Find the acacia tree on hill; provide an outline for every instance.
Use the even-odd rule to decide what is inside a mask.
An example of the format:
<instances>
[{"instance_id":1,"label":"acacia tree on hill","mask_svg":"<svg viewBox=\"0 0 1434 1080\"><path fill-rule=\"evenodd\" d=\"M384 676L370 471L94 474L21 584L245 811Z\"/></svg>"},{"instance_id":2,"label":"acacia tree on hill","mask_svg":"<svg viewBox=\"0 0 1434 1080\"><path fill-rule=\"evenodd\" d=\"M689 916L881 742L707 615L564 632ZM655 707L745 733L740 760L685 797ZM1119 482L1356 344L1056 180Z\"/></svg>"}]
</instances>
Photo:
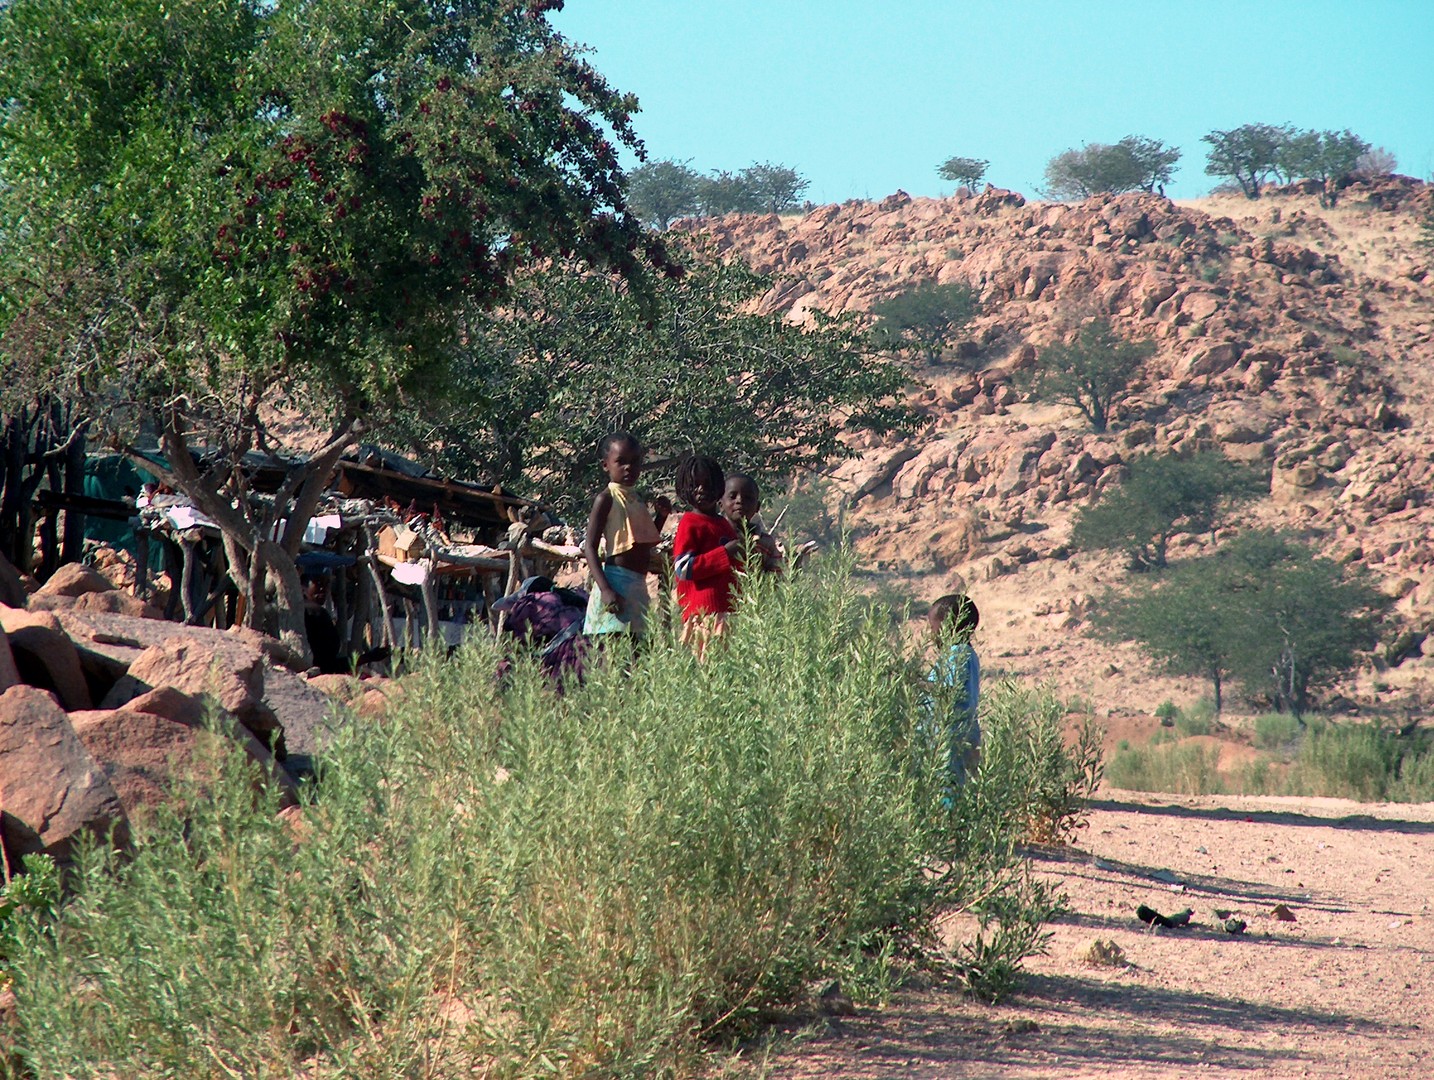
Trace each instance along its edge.
<instances>
[{"instance_id":1,"label":"acacia tree on hill","mask_svg":"<svg viewBox=\"0 0 1434 1080\"><path fill-rule=\"evenodd\" d=\"M412 407L405 390L451 355L461 309L495 303L522 267L561 254L586 259L640 282L642 255L664 257L625 208L614 140L638 148L630 123L634 100L613 90L547 23L544 2L395 0L378 10L337 0L230 0L178 5L152 0L11 0L0 12L0 308L0 358L8 388L76 402L107 439L133 454L141 431L156 433L169 465L157 471L217 523L252 625L274 631L303 656L302 601L294 559L306 524L341 452L394 407ZM276 499L262 506L248 497L244 452L270 449L260 410L277 402L301 409L328 433L322 450L291 470ZM274 622L265 624L268 585L278 592Z\"/></svg>"},{"instance_id":2,"label":"acacia tree on hill","mask_svg":"<svg viewBox=\"0 0 1434 1080\"><path fill-rule=\"evenodd\" d=\"M1309 705L1313 689L1353 667L1360 652L1375 646L1379 622L1390 603L1361 572L1349 570L1276 533L1254 530L1235 538L1210 555L1182 563L1155 579L1106 598L1096 624L1103 635L1119 640L1136 640L1171 670L1210 678L1217 711L1222 707L1225 682L1233 677L1251 698L1300 715Z\"/></svg>"},{"instance_id":3,"label":"acacia tree on hill","mask_svg":"<svg viewBox=\"0 0 1434 1080\"><path fill-rule=\"evenodd\" d=\"M938 168L938 174L941 178L963 186L973 188L983 180L989 164L989 160L955 156L948 159Z\"/></svg>"},{"instance_id":4,"label":"acacia tree on hill","mask_svg":"<svg viewBox=\"0 0 1434 1080\"><path fill-rule=\"evenodd\" d=\"M1281 148L1291 136L1293 130L1287 125L1247 124L1233 129L1212 131L1200 140L1210 145L1205 171L1209 175L1234 180L1249 199L1259 198L1261 186L1267 178L1277 172Z\"/></svg>"},{"instance_id":5,"label":"acacia tree on hill","mask_svg":"<svg viewBox=\"0 0 1434 1080\"><path fill-rule=\"evenodd\" d=\"M781 213L794 209L810 183L793 168L770 163L754 164L738 172L715 170L697 181L697 201L702 213L711 216L733 213Z\"/></svg>"},{"instance_id":6,"label":"acacia tree on hill","mask_svg":"<svg viewBox=\"0 0 1434 1080\"><path fill-rule=\"evenodd\" d=\"M1117 404L1128 395L1145 362L1156 350L1151 340L1129 341L1116 334L1108 319L1096 318L1083 323L1071 340L1048 345L1038 353L1036 367L1028 380L1028 389L1038 399L1073 405L1083 414L1098 434L1106 431Z\"/></svg>"},{"instance_id":7,"label":"acacia tree on hill","mask_svg":"<svg viewBox=\"0 0 1434 1080\"><path fill-rule=\"evenodd\" d=\"M697 212L701 206L702 175L685 163L668 159L644 163L629 173L629 204L632 212L645 222L659 229L666 229L673 220Z\"/></svg>"},{"instance_id":8,"label":"acacia tree on hill","mask_svg":"<svg viewBox=\"0 0 1434 1080\"><path fill-rule=\"evenodd\" d=\"M933 281L925 281L873 305L869 312L875 318L874 329L878 343L885 348L914 351L928 364L938 362L955 334L968 325L980 312L979 295L970 285L958 282L943 284Z\"/></svg>"},{"instance_id":9,"label":"acacia tree on hill","mask_svg":"<svg viewBox=\"0 0 1434 1080\"><path fill-rule=\"evenodd\" d=\"M1337 202L1340 182L1357 170L1361 160L1370 148L1370 144L1350 131L1306 131L1293 133L1278 152L1279 168L1287 179L1306 178L1320 182L1320 201L1323 206L1333 206Z\"/></svg>"},{"instance_id":10,"label":"acacia tree on hill","mask_svg":"<svg viewBox=\"0 0 1434 1080\"><path fill-rule=\"evenodd\" d=\"M1162 191L1173 175L1174 168L1180 157L1180 149L1167 146L1159 140L1131 135L1114 144L1090 143L1078 150L1070 148L1049 160L1045 174L1047 195L1057 199L1079 199L1102 193L1118 193L1141 190L1152 193Z\"/></svg>"},{"instance_id":11,"label":"acacia tree on hill","mask_svg":"<svg viewBox=\"0 0 1434 1080\"><path fill-rule=\"evenodd\" d=\"M779 214L796 208L801 197L809 185L809 181L792 168L767 162L752 165L742 171L740 177L760 209L768 213Z\"/></svg>"},{"instance_id":12,"label":"acacia tree on hill","mask_svg":"<svg viewBox=\"0 0 1434 1080\"><path fill-rule=\"evenodd\" d=\"M1133 569L1163 569L1167 564L1167 544L1177 534L1211 533L1231 507L1268 489L1268 477L1251 467L1239 465L1215 450L1182 457L1172 454L1142 456L1129 462L1129 476L1122 484L1079 512L1072 533L1072 543L1082 549L1113 549L1127 552Z\"/></svg>"}]
</instances>

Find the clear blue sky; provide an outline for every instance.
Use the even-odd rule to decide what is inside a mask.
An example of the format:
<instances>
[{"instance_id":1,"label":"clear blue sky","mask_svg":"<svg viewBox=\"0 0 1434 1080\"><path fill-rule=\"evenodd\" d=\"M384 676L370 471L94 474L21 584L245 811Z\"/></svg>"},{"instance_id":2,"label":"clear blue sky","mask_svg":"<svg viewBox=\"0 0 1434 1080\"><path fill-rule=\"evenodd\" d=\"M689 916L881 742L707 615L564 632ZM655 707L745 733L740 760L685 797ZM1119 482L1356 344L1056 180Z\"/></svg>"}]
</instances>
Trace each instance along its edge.
<instances>
[{"instance_id":1,"label":"clear blue sky","mask_svg":"<svg viewBox=\"0 0 1434 1080\"><path fill-rule=\"evenodd\" d=\"M1289 123L1309 128L1350 130L1397 155L1400 172L1428 179L1434 172L1434 0L904 0L570 0L552 21L570 39L593 47L592 61L618 88L638 94L643 109L635 121L650 157L688 160L701 171L771 161L795 167L812 182L807 196L818 202L884 196L899 188L920 196L950 191L934 170L953 154L989 159L988 181L1034 195L1048 159L1064 149L1138 134L1160 139L1184 151L1170 196L1191 198L1210 189L1201 134L1250 122Z\"/></svg>"}]
</instances>

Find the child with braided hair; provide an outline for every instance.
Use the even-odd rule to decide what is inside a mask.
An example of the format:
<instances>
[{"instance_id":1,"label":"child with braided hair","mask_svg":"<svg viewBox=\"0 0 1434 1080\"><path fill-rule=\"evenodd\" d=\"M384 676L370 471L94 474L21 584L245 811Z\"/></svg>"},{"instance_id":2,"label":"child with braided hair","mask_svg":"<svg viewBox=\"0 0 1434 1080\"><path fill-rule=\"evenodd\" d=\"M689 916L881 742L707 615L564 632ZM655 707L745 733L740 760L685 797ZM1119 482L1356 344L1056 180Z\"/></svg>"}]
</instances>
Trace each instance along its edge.
<instances>
[{"instance_id":1,"label":"child with braided hair","mask_svg":"<svg viewBox=\"0 0 1434 1080\"><path fill-rule=\"evenodd\" d=\"M679 521L673 549L677 599L683 616L683 637L701 656L709 639L723 635L727 616L732 609L734 586L744 546L732 525L717 509L726 485L722 467L711 457L694 454L679 463L674 483L679 498L692 508Z\"/></svg>"}]
</instances>

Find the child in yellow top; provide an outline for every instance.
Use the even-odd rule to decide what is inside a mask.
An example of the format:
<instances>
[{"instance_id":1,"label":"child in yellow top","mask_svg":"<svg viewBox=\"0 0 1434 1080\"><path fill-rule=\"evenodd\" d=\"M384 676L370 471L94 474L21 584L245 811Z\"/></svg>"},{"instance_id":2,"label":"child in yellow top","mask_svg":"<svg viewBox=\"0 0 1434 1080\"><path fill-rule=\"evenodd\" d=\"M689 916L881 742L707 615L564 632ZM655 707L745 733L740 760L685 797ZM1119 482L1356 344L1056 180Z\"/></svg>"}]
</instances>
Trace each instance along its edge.
<instances>
[{"instance_id":1,"label":"child in yellow top","mask_svg":"<svg viewBox=\"0 0 1434 1080\"><path fill-rule=\"evenodd\" d=\"M650 603L646 580L652 552L660 537L660 522L655 522L633 487L641 472L645 451L635 436L626 432L614 432L603 439L599 447L602 467L610 484L595 497L582 550L594 583L584 622L584 634L629 633L642 636Z\"/></svg>"}]
</instances>

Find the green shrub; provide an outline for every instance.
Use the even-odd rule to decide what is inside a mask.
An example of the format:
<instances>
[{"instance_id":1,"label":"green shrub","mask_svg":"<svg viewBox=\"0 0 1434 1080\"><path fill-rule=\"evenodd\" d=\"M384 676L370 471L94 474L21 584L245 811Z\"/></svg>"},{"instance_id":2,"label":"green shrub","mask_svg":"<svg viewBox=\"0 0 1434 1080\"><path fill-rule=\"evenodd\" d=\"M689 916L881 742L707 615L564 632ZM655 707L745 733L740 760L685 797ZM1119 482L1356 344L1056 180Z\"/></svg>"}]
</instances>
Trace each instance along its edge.
<instances>
[{"instance_id":1,"label":"green shrub","mask_svg":"<svg viewBox=\"0 0 1434 1080\"><path fill-rule=\"evenodd\" d=\"M1069 748L1065 740L1067 709L1052 692L1030 688L1014 679L990 680L982 696L981 719L984 740L981 763L981 780L992 787L992 803L1004 803L1028 838L1037 841L1065 841L1081 826L1084 804L1101 781L1100 731L1089 711L1082 718Z\"/></svg>"},{"instance_id":2,"label":"green shrub","mask_svg":"<svg viewBox=\"0 0 1434 1080\"><path fill-rule=\"evenodd\" d=\"M1288 793L1348 798L1363 801L1426 801L1434 799L1434 737L1426 733L1403 737L1377 724L1356 724L1316 723L1307 730L1287 780Z\"/></svg>"},{"instance_id":3,"label":"green shrub","mask_svg":"<svg viewBox=\"0 0 1434 1080\"><path fill-rule=\"evenodd\" d=\"M1155 709L1154 714L1158 719L1173 721L1182 714L1180 708L1174 702L1167 699L1164 701Z\"/></svg>"},{"instance_id":4,"label":"green shrub","mask_svg":"<svg viewBox=\"0 0 1434 1080\"><path fill-rule=\"evenodd\" d=\"M1174 720L1174 729L1185 737L1209 735L1215 730L1215 723L1212 717L1195 710L1183 713Z\"/></svg>"},{"instance_id":5,"label":"green shrub","mask_svg":"<svg viewBox=\"0 0 1434 1080\"><path fill-rule=\"evenodd\" d=\"M1277 749L1292 745L1301 731L1301 725L1298 719L1291 714L1273 713L1256 716L1254 723L1254 741L1256 746L1265 749Z\"/></svg>"},{"instance_id":6,"label":"green shrub","mask_svg":"<svg viewBox=\"0 0 1434 1080\"><path fill-rule=\"evenodd\" d=\"M21 860L24 873L15 874L0 890L0 984L6 980L6 964L19 948L15 926L26 913L43 925L52 916L61 894L60 875L53 859L45 854L25 854Z\"/></svg>"},{"instance_id":7,"label":"green shrub","mask_svg":"<svg viewBox=\"0 0 1434 1080\"><path fill-rule=\"evenodd\" d=\"M140 833L138 854L126 864L89 850L52 935L35 919L19 918L14 973L20 1004L19 1053L35 1076L273 1076L632 1075L682 1071L705 1038L742 1031L823 975L875 991L889 984L893 963L934 961L934 918L950 908L979 915L981 931L949 960L962 985L989 998L1009 990L1023 957L1044 946L1042 923L1057 906L1050 887L1034 882L1017 848L1026 830L1070 831L1098 765L1068 754L1059 740L1060 704L1012 685L991 688L982 768L953 800L946 791L945 752L926 732L923 669L881 618L866 613L841 565L750 586L728 639L701 663L666 636L634 656L617 643L592 663L585 684L557 697L527 662L499 689L490 641L419 667L385 721L348 724L320 768L298 829L284 824L237 754L187 821L163 811Z\"/></svg>"},{"instance_id":8,"label":"green shrub","mask_svg":"<svg viewBox=\"0 0 1434 1080\"><path fill-rule=\"evenodd\" d=\"M1105 767L1106 780L1114 787L1130 790L1163 792L1177 794L1217 794L1226 791L1217 767L1219 748L1185 743L1170 743L1118 751Z\"/></svg>"}]
</instances>

